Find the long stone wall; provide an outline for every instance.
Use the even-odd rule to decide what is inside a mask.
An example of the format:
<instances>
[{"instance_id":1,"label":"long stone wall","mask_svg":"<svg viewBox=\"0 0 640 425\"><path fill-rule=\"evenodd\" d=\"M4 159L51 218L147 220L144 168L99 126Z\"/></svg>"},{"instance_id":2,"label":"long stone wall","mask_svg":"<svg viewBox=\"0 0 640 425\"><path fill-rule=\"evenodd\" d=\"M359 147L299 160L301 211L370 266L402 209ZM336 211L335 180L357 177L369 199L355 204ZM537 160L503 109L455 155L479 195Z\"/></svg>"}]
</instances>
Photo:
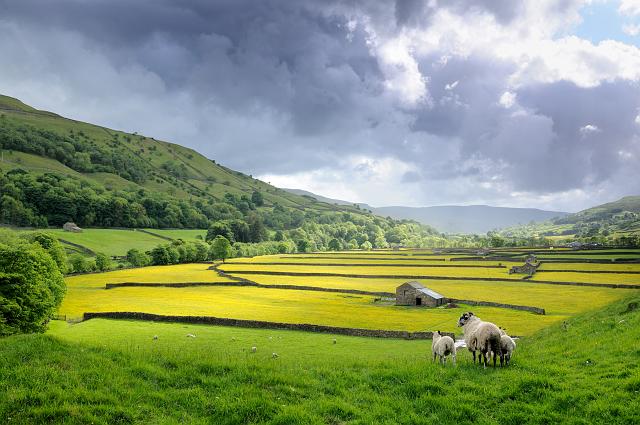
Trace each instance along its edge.
<instances>
[{"instance_id":1,"label":"long stone wall","mask_svg":"<svg viewBox=\"0 0 640 425\"><path fill-rule=\"evenodd\" d=\"M484 281L503 282L518 282L518 279L479 277L461 277L441 276L419 275L366 275L352 274L330 273L283 272L272 271L238 270L228 271L235 274L256 275L298 276L305 277L335 277L356 278L379 279L434 280ZM528 283L541 284L602 287L620 289L640 289L640 285L611 283L612 284L599 283L565 282L541 280L529 280ZM225 272L226 277L230 275Z\"/></svg>"},{"instance_id":2,"label":"long stone wall","mask_svg":"<svg viewBox=\"0 0 640 425\"><path fill-rule=\"evenodd\" d=\"M480 301L460 299L448 298L448 302L457 303L478 306L485 306L509 309L532 312L532 313L541 315L545 315L545 309L540 307L530 306L517 305L501 303L486 301Z\"/></svg>"},{"instance_id":3,"label":"long stone wall","mask_svg":"<svg viewBox=\"0 0 640 425\"><path fill-rule=\"evenodd\" d=\"M110 283L105 284L105 289L112 289L122 287L167 287L180 288L197 286L238 287L253 287L271 289L298 290L324 292L328 292L352 294L373 296L386 297L394 296L396 294L389 292L377 292L351 289L331 288L297 285L275 284L260 284L248 281L233 281L231 282L188 282L172 283L154 282L150 283L132 282Z\"/></svg>"},{"instance_id":4,"label":"long stone wall","mask_svg":"<svg viewBox=\"0 0 640 425\"><path fill-rule=\"evenodd\" d=\"M263 265L286 266L308 266L341 267L399 267L422 268L489 268L502 269L506 266L496 265L480 265L436 264L381 264L359 263L315 263L307 262L303 263L295 262L227 262L224 264L241 265Z\"/></svg>"},{"instance_id":5,"label":"long stone wall","mask_svg":"<svg viewBox=\"0 0 640 425\"><path fill-rule=\"evenodd\" d=\"M200 324L249 328L284 330L290 330L319 333L366 337L389 338L417 340L432 339L432 332L416 332L389 330L378 330L329 326L308 324L286 323L223 318L208 316L173 316L136 312L88 312L83 314L83 320L98 318L138 320L162 322L170 322ZM441 333L455 338L454 333Z\"/></svg>"}]
</instances>

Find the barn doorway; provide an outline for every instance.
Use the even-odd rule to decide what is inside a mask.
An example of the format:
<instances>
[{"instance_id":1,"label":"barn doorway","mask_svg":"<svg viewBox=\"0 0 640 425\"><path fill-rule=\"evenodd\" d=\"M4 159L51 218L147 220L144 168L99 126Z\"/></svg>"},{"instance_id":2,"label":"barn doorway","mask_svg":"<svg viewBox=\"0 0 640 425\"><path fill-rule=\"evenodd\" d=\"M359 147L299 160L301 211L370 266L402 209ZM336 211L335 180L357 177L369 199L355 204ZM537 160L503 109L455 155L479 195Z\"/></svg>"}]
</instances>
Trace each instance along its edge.
<instances>
[{"instance_id":1,"label":"barn doorway","mask_svg":"<svg viewBox=\"0 0 640 425\"><path fill-rule=\"evenodd\" d=\"M416 299L416 306L418 306L422 305L422 299L418 297Z\"/></svg>"}]
</instances>

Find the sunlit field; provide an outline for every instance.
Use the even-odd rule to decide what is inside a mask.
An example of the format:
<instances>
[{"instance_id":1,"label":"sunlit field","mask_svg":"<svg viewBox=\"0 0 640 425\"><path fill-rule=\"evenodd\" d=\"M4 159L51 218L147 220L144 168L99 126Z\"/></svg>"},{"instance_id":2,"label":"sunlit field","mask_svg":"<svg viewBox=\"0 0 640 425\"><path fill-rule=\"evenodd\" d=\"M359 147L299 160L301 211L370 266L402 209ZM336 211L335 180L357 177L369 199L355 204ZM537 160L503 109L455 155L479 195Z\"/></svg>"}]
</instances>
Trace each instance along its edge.
<instances>
[{"instance_id":1,"label":"sunlit field","mask_svg":"<svg viewBox=\"0 0 640 425\"><path fill-rule=\"evenodd\" d=\"M499 268L477 267L500 264L497 262L471 261L450 261L451 256L444 256L447 267L430 267L434 262L420 260L412 251L405 251L405 257L414 256L410 264L403 267L396 250L383 253L333 253L338 259L325 258L331 253L257 257L248 259L234 259L218 266L231 276L241 277L263 285L309 286L337 290L355 290L392 293L406 280L392 276L412 275L441 277L450 279L418 279L423 285L451 298L539 307L546 309L546 316L502 308L459 305L455 308L422 308L395 306L391 300L381 300L375 296L303 290L228 286L152 287L121 287L105 290L106 283L229 283L233 280L218 275L208 264L196 264L150 267L67 277L68 291L59 313L78 320L86 312L138 312L179 316L204 316L291 323L302 323L355 328L421 331L437 329L456 332L456 321L462 311L471 310L481 317L496 322L518 335L529 335L555 322L566 320L573 315L601 307L627 295L632 290L577 286L563 286L535 283L538 279L565 282L620 283L640 284L640 276L623 272L640 270L639 264L588 264L584 263L546 264L542 266L563 270L606 270L620 272L615 274L546 272L537 273L531 281L522 280L522 275L509 275L507 267L518 263L507 263ZM285 273L329 273L361 275L366 277L269 275L233 273L242 270L255 272L274 271ZM456 280L460 278L509 278L509 281ZM347 258L356 255L383 257L370 260L354 260ZM367 278L367 274L383 276ZM428 267L416 267L413 263Z\"/></svg>"}]
</instances>

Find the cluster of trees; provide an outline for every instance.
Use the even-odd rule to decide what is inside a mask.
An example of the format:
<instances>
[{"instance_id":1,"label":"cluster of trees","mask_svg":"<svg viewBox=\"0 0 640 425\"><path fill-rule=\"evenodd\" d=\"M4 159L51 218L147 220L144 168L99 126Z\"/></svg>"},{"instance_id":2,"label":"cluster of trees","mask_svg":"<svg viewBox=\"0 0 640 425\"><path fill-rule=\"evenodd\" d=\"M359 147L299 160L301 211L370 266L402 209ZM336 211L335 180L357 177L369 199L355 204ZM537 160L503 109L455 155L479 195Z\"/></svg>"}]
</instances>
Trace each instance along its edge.
<instances>
[{"instance_id":1,"label":"cluster of trees","mask_svg":"<svg viewBox=\"0 0 640 425\"><path fill-rule=\"evenodd\" d=\"M4 173L0 173L0 222L20 226L42 227L51 226L59 226L68 221L73 221L84 227L139 227L165 228L207 228L211 220L244 217L237 209L229 204L212 201L206 203L201 200L179 200L163 194L150 193L145 190L124 190L108 191L85 180L51 173L47 173L37 176L20 169L15 169Z\"/></svg>"},{"instance_id":2,"label":"cluster of trees","mask_svg":"<svg viewBox=\"0 0 640 425\"><path fill-rule=\"evenodd\" d=\"M17 333L40 332L44 331L48 322L62 301L65 293L65 285L62 273L67 270L66 257L64 250L56 239L46 234L32 234L21 237L3 231L0 235L0 337Z\"/></svg>"},{"instance_id":3,"label":"cluster of trees","mask_svg":"<svg viewBox=\"0 0 640 425\"><path fill-rule=\"evenodd\" d=\"M149 170L147 164L141 159L128 150L121 147L121 141L118 133L113 134L113 150L97 144L81 131L76 132L70 131L68 135L63 135L50 131L27 125L14 123L3 115L0 119L0 148L8 150L14 150L52 158L79 172L109 172L135 182L143 182L147 179Z\"/></svg>"}]
</instances>

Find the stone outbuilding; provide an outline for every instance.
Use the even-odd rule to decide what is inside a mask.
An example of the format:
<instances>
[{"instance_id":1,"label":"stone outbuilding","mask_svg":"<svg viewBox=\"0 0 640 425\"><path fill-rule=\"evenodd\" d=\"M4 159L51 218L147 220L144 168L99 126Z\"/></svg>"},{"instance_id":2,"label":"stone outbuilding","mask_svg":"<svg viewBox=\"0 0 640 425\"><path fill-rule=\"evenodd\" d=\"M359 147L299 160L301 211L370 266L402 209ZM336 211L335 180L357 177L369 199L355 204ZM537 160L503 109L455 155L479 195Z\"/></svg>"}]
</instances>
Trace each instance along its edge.
<instances>
[{"instance_id":1,"label":"stone outbuilding","mask_svg":"<svg viewBox=\"0 0 640 425\"><path fill-rule=\"evenodd\" d=\"M396 290L396 305L419 306L436 307L445 304L447 300L444 296L434 291L423 286L419 283L415 281L410 281L398 286Z\"/></svg>"},{"instance_id":2,"label":"stone outbuilding","mask_svg":"<svg viewBox=\"0 0 640 425\"><path fill-rule=\"evenodd\" d=\"M63 225L63 229L64 231L78 233L82 232L82 229L74 223L72 222L68 222Z\"/></svg>"},{"instance_id":3,"label":"stone outbuilding","mask_svg":"<svg viewBox=\"0 0 640 425\"><path fill-rule=\"evenodd\" d=\"M526 274L530 276L531 276L536 272L538 267L539 267L539 263L535 264L530 262L526 262L524 265L520 266L514 266L509 270L509 274Z\"/></svg>"}]
</instances>

